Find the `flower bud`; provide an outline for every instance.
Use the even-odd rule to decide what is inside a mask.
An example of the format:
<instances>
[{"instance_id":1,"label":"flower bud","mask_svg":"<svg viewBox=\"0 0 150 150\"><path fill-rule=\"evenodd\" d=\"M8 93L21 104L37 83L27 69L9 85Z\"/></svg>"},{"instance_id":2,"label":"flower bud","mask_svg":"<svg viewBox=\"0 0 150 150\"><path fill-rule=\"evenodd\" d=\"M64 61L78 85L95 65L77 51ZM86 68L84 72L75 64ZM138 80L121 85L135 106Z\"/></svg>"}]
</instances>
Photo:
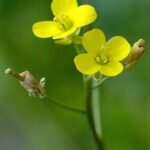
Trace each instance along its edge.
<instances>
[{"instance_id":1,"label":"flower bud","mask_svg":"<svg viewBox=\"0 0 150 150\"><path fill-rule=\"evenodd\" d=\"M144 47L145 41L143 39L139 39L135 44L134 42L133 48L132 46L131 51L128 57L123 61L125 71L126 70L128 70L133 67L133 65L137 62L144 52Z\"/></svg>"}]
</instances>

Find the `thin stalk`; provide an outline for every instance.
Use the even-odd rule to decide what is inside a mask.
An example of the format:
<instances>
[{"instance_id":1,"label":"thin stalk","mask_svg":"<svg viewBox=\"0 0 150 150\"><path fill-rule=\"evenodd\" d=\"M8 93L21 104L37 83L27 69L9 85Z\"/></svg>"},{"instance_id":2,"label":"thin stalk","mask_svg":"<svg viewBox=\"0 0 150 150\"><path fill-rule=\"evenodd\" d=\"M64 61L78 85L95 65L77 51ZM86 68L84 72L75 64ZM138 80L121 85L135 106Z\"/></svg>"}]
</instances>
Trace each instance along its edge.
<instances>
[{"instance_id":1,"label":"thin stalk","mask_svg":"<svg viewBox=\"0 0 150 150\"><path fill-rule=\"evenodd\" d=\"M74 43L73 44L73 45L75 49L77 54L80 54L81 52L80 46Z\"/></svg>"},{"instance_id":2,"label":"thin stalk","mask_svg":"<svg viewBox=\"0 0 150 150\"><path fill-rule=\"evenodd\" d=\"M100 92L98 88L92 91L92 99L93 113L93 117L94 121L97 134L101 140L102 136L102 130L101 123L100 108ZM96 81L94 79L92 82L92 87L96 85Z\"/></svg>"},{"instance_id":3,"label":"thin stalk","mask_svg":"<svg viewBox=\"0 0 150 150\"><path fill-rule=\"evenodd\" d=\"M57 106L64 109L74 112L82 114L86 114L86 111L81 109L75 108L64 104L60 103L59 102L54 100L47 97L45 99L46 101L45 102L56 105Z\"/></svg>"},{"instance_id":4,"label":"thin stalk","mask_svg":"<svg viewBox=\"0 0 150 150\"><path fill-rule=\"evenodd\" d=\"M99 123L97 123L96 119L100 116L95 113L97 113L97 109L99 109L99 105L96 104L96 102L93 106L93 101L97 100L96 99L96 97L98 101L99 99L96 95L95 98L93 97L92 84L92 79L87 79L89 80L85 80L85 85L86 95L85 100L86 98L86 108L87 116L90 128L92 133L97 146L97 149L100 150L104 150L104 147L101 135L101 127ZM95 110L93 114L93 110L96 109L92 107L96 105L95 104L97 105L96 112ZM99 111L98 112L99 114ZM95 115L97 116L94 116Z\"/></svg>"}]
</instances>

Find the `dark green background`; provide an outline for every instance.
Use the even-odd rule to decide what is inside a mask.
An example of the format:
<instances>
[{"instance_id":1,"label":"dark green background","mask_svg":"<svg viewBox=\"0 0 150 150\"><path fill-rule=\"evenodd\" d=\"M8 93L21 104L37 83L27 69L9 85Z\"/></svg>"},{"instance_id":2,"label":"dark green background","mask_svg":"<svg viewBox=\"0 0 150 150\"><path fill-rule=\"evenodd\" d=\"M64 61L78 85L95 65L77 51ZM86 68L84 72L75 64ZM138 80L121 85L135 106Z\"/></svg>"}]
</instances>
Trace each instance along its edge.
<instances>
[{"instance_id":1,"label":"dark green background","mask_svg":"<svg viewBox=\"0 0 150 150\"><path fill-rule=\"evenodd\" d=\"M50 0L0 0L0 150L90 150L94 149L92 140L87 123L86 117L64 110L53 105L47 105L37 98L28 97L27 92L21 87L17 81L5 75L4 71L8 66L19 72L29 70L38 78L45 76L47 80L46 84L46 88L50 97L57 99L61 102L76 107L83 108L85 103L83 97L83 88L81 74L75 68L73 61L75 54L73 46L65 46L55 45L51 39L40 39L34 36L31 29L34 22L52 19L50 7ZM101 107L103 134L105 142L108 150L150 150L150 61L150 4L150 0L91 0L91 4L95 6L99 17L92 27L99 27L104 30L108 38L117 35L121 35L127 38L131 44L141 38L146 40L145 52L142 58L132 71L123 74L106 82L101 88Z\"/></svg>"}]
</instances>

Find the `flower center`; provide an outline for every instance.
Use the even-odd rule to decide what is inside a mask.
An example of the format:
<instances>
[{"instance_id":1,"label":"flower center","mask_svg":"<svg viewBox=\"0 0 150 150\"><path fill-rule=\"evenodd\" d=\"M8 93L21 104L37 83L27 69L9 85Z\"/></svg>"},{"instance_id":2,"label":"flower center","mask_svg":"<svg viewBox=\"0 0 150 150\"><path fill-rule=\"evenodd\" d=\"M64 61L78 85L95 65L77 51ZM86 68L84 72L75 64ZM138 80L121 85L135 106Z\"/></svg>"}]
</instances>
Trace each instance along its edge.
<instances>
[{"instance_id":1,"label":"flower center","mask_svg":"<svg viewBox=\"0 0 150 150\"><path fill-rule=\"evenodd\" d=\"M98 64L103 65L107 63L108 63L108 58L106 57L95 56L97 57L95 59Z\"/></svg>"},{"instance_id":2,"label":"flower center","mask_svg":"<svg viewBox=\"0 0 150 150\"><path fill-rule=\"evenodd\" d=\"M54 19L54 21L59 23L60 24L59 28L60 26L60 30L65 31L70 29L73 25L73 23L68 16L63 14L63 15L56 16Z\"/></svg>"},{"instance_id":3,"label":"flower center","mask_svg":"<svg viewBox=\"0 0 150 150\"><path fill-rule=\"evenodd\" d=\"M109 62L107 61L109 61L105 51L104 46L102 46L100 51L98 53L96 57L95 56L95 60L98 64L103 65L107 63Z\"/></svg>"}]
</instances>

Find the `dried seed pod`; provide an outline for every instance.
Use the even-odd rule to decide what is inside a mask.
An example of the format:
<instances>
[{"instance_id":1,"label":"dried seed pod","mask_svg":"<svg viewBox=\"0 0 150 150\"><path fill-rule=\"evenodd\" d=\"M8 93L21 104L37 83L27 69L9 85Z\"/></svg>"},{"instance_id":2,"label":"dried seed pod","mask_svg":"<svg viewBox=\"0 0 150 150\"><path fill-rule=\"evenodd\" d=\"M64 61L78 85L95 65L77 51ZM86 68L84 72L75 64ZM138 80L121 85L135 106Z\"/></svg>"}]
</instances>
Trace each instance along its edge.
<instances>
[{"instance_id":1,"label":"dried seed pod","mask_svg":"<svg viewBox=\"0 0 150 150\"><path fill-rule=\"evenodd\" d=\"M46 96L46 92L44 88L45 84L45 78L41 78L40 82L36 80L34 76L28 71L25 71L21 73L17 74L13 73L11 69L9 68L7 69L6 69L5 73L8 74L12 75L14 77L18 80L19 80L20 84L26 89L30 96L35 95L39 96L41 98L45 98Z\"/></svg>"}]
</instances>

